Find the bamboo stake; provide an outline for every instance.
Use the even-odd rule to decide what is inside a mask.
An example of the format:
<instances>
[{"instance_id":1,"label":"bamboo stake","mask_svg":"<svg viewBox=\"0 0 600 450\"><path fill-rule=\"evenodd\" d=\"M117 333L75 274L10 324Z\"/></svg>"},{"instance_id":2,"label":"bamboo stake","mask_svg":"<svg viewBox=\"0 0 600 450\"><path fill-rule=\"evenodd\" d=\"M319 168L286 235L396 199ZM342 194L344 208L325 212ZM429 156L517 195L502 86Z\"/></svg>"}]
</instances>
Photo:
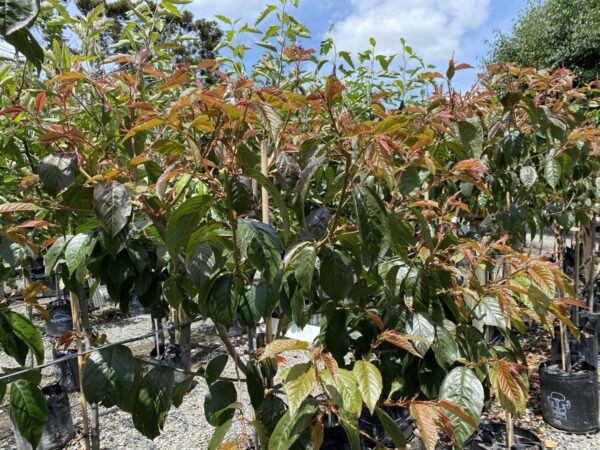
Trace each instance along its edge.
<instances>
[{"instance_id":1,"label":"bamboo stake","mask_svg":"<svg viewBox=\"0 0 600 450\"><path fill-rule=\"evenodd\" d=\"M83 430L85 441L85 446L86 450L90 450L89 420L86 400L83 388L83 363L82 346L81 331L80 314L79 299L76 293L71 292L70 297L74 331L76 335L75 339L78 356L78 368L80 388L80 399L82 411L83 426Z\"/></svg>"},{"instance_id":2,"label":"bamboo stake","mask_svg":"<svg viewBox=\"0 0 600 450\"><path fill-rule=\"evenodd\" d=\"M507 449L512 449L514 442L514 430L513 419L512 414L508 411L506 411L506 423L507 445ZM506 194L506 210L509 211L511 204L511 199L510 194L508 191ZM509 265L506 263L504 263L502 268L503 276L506 277L510 269ZM511 327L510 316L507 319L507 330L510 330ZM506 347L510 352L511 348L510 340L506 340Z\"/></svg>"},{"instance_id":3,"label":"bamboo stake","mask_svg":"<svg viewBox=\"0 0 600 450\"><path fill-rule=\"evenodd\" d=\"M590 312L594 313L594 301L595 263L596 252L595 245L596 223L596 218L595 213L592 217L590 224L590 244L591 248L590 257L589 271L588 278L588 305Z\"/></svg>"},{"instance_id":4,"label":"bamboo stake","mask_svg":"<svg viewBox=\"0 0 600 450\"><path fill-rule=\"evenodd\" d=\"M575 265L574 272L574 288L575 298L579 299L579 294L580 260L580 229L579 224L576 224L576 227L573 229L575 233L575 242L574 265ZM579 327L579 307L575 306L575 325Z\"/></svg>"},{"instance_id":5,"label":"bamboo stake","mask_svg":"<svg viewBox=\"0 0 600 450\"><path fill-rule=\"evenodd\" d=\"M262 217L262 223L269 224L269 198L267 189L263 186L261 189ZM261 142L261 173L266 177L268 177L268 145L266 139ZM272 342L273 337L272 330L272 323L269 311L268 317L265 317L266 341L267 344Z\"/></svg>"}]
</instances>

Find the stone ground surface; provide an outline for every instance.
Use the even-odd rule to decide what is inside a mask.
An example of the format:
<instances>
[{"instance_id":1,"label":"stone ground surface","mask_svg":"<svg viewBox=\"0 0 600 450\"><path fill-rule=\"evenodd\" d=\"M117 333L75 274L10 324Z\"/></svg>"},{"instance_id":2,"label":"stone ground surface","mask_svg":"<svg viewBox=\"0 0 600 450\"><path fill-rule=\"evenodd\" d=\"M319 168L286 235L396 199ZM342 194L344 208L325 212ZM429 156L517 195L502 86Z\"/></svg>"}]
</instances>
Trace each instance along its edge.
<instances>
[{"instance_id":1,"label":"stone ground surface","mask_svg":"<svg viewBox=\"0 0 600 450\"><path fill-rule=\"evenodd\" d=\"M163 433L153 441L144 438L135 428L129 415L114 408L100 408L101 449L206 449L213 430L204 418L203 403L207 387L203 380L199 379L197 386L185 396L183 403L178 409L172 408L166 420ZM548 357L550 346L549 338L540 333L527 336L522 343L527 352L531 378L531 395L525 416L517 420L516 424L536 432L549 449L580 450L600 449L600 434L586 435L569 434L549 427L542 419L539 407L539 386L536 375L537 365ZM109 342L114 342L152 331L149 315L125 318L116 313L114 309L105 308L92 314L93 323L99 331L106 334ZM195 369L205 365L214 356L225 351L212 325L206 322L196 322L192 327L194 345L192 356ZM16 448L11 429L6 398L0 406L0 450L6 450ZM78 394L73 392L70 396L71 410L78 434L67 448L82 449L81 435L82 421ZM146 357L153 346L152 338L148 338L128 345L136 356ZM239 420L229 432L228 439L240 438L250 431ZM240 401L244 406L244 413L248 419L252 419L247 392L242 384ZM45 368L43 372L43 385L54 382L54 368ZM14 361L0 352L0 367L15 366ZM488 420L495 421L503 418L503 412L492 409L487 415ZM231 358L223 374L229 377L237 377ZM239 351L244 352L247 346L244 337L233 340ZM51 340L45 337L46 361L51 358ZM296 363L301 355L286 356L289 363ZM43 324L41 317L34 315L34 321L42 330ZM16 304L16 311L23 310ZM411 448L419 448L414 443Z\"/></svg>"}]
</instances>

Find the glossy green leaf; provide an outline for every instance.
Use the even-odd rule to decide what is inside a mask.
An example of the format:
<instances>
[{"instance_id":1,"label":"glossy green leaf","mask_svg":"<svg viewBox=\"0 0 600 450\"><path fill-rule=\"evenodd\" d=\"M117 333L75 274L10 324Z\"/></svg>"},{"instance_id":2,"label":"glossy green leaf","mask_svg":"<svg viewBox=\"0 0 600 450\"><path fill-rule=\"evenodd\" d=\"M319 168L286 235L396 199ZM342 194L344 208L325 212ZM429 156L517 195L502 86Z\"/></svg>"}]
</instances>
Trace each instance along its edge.
<instances>
[{"instance_id":1,"label":"glossy green leaf","mask_svg":"<svg viewBox=\"0 0 600 450\"><path fill-rule=\"evenodd\" d=\"M536 182L538 177L535 168L532 166L523 166L519 172L519 177L524 187L530 189Z\"/></svg>"},{"instance_id":2,"label":"glossy green leaf","mask_svg":"<svg viewBox=\"0 0 600 450\"><path fill-rule=\"evenodd\" d=\"M279 420L269 440L268 450L289 450L298 439L300 435L312 420L317 410L317 402L309 398L299 407L297 413L293 415L288 411Z\"/></svg>"},{"instance_id":3,"label":"glossy green leaf","mask_svg":"<svg viewBox=\"0 0 600 450\"><path fill-rule=\"evenodd\" d=\"M167 231L166 242L169 253L173 259L178 258L178 253L187 243L192 233L198 226L200 222L210 207L214 204L214 200L208 196L196 196L188 199L177 208L171 215L167 223Z\"/></svg>"},{"instance_id":4,"label":"glossy green leaf","mask_svg":"<svg viewBox=\"0 0 600 450\"><path fill-rule=\"evenodd\" d=\"M392 439L396 448L406 448L406 439L403 432L394 420L381 408L377 407L375 411L384 428L386 432Z\"/></svg>"},{"instance_id":5,"label":"glossy green leaf","mask_svg":"<svg viewBox=\"0 0 600 450\"><path fill-rule=\"evenodd\" d=\"M73 275L82 266L84 266L87 259L91 254L96 244L97 240L93 233L89 231L75 235L72 239L70 239L65 248L64 253L65 261L70 274Z\"/></svg>"},{"instance_id":6,"label":"glossy green leaf","mask_svg":"<svg viewBox=\"0 0 600 450\"><path fill-rule=\"evenodd\" d=\"M378 196L371 190L367 187L360 186L355 184L353 188L353 196L355 209L358 220L359 229L363 247L363 260L366 266L370 267L378 263L388 250L391 240L391 232L385 207Z\"/></svg>"},{"instance_id":7,"label":"glossy green leaf","mask_svg":"<svg viewBox=\"0 0 600 450\"><path fill-rule=\"evenodd\" d=\"M48 409L46 399L38 387L25 380L17 380L11 384L10 393L9 398L13 417L20 434L31 444L33 448L36 448L40 440L44 430L48 416Z\"/></svg>"},{"instance_id":8,"label":"glossy green leaf","mask_svg":"<svg viewBox=\"0 0 600 450\"><path fill-rule=\"evenodd\" d=\"M39 11L39 2L36 0L2 0L0 3L0 35L4 36L8 35L29 25L36 17Z\"/></svg>"},{"instance_id":9,"label":"glossy green leaf","mask_svg":"<svg viewBox=\"0 0 600 450\"><path fill-rule=\"evenodd\" d=\"M325 246L321 248L320 256L321 260L320 273L320 283L323 290L330 298L338 300L346 298L351 290L354 279L354 270L350 256L340 250L334 248L329 246Z\"/></svg>"},{"instance_id":10,"label":"glossy green leaf","mask_svg":"<svg viewBox=\"0 0 600 450\"><path fill-rule=\"evenodd\" d=\"M381 374L377 368L371 362L363 360L358 360L355 363L352 371L357 382L359 391L362 397L362 399L368 408L371 414L374 414L375 407L381 396L383 387Z\"/></svg>"},{"instance_id":11,"label":"glossy green leaf","mask_svg":"<svg viewBox=\"0 0 600 450\"><path fill-rule=\"evenodd\" d=\"M237 393L235 387L232 382L220 380L210 385L209 390L205 396L204 405L204 411L207 422L214 426L219 426L232 419L235 411L230 406L237 401Z\"/></svg>"},{"instance_id":12,"label":"glossy green leaf","mask_svg":"<svg viewBox=\"0 0 600 450\"><path fill-rule=\"evenodd\" d=\"M316 382L316 375L314 366L310 363L302 363L292 366L287 376L283 386L283 390L286 395L290 413L293 416L307 396L311 393L315 386Z\"/></svg>"},{"instance_id":13,"label":"glossy green leaf","mask_svg":"<svg viewBox=\"0 0 600 450\"><path fill-rule=\"evenodd\" d=\"M239 244L241 253L247 257L249 262L257 269L261 271L268 282L272 282L281 266L281 261L282 246L278 236L276 230L269 225L255 220L243 219L238 222L238 232Z\"/></svg>"},{"instance_id":14,"label":"glossy green leaf","mask_svg":"<svg viewBox=\"0 0 600 450\"><path fill-rule=\"evenodd\" d=\"M208 450L218 450L233 422L231 419L216 427L213 433L207 447Z\"/></svg>"},{"instance_id":15,"label":"glossy green leaf","mask_svg":"<svg viewBox=\"0 0 600 450\"><path fill-rule=\"evenodd\" d=\"M143 378L133 405L132 417L136 429L149 439L153 439L159 435L162 430L166 417L171 405L171 399L173 390L174 378L173 368L166 366L155 366Z\"/></svg>"},{"instance_id":16,"label":"glossy green leaf","mask_svg":"<svg viewBox=\"0 0 600 450\"><path fill-rule=\"evenodd\" d=\"M18 340L20 340L34 355L38 364L43 363L44 357L44 347L40 333L34 325L24 316L13 311L0 312L0 314L4 314L4 317L10 328ZM23 360L20 364L24 364Z\"/></svg>"},{"instance_id":17,"label":"glossy green leaf","mask_svg":"<svg viewBox=\"0 0 600 450\"><path fill-rule=\"evenodd\" d=\"M77 172L77 159L75 153L67 153L57 152L47 156L40 162L38 174L44 188L50 195L55 196L63 192L75 183Z\"/></svg>"},{"instance_id":18,"label":"glossy green leaf","mask_svg":"<svg viewBox=\"0 0 600 450\"><path fill-rule=\"evenodd\" d=\"M93 201L94 209L102 227L112 237L116 236L127 224L131 215L132 209L132 202L130 193L124 185L114 182L109 186L105 186L99 183L94 189Z\"/></svg>"},{"instance_id":19,"label":"glossy green leaf","mask_svg":"<svg viewBox=\"0 0 600 450\"><path fill-rule=\"evenodd\" d=\"M211 319L218 323L227 327L231 327L233 323L238 306L239 300L239 292L236 285L234 274L227 273L218 277L213 284L209 293L208 303L208 307Z\"/></svg>"},{"instance_id":20,"label":"glossy green leaf","mask_svg":"<svg viewBox=\"0 0 600 450\"><path fill-rule=\"evenodd\" d=\"M544 176L549 185L554 189L558 186L561 176L561 166L559 160L552 158L546 160L544 167Z\"/></svg>"},{"instance_id":21,"label":"glossy green leaf","mask_svg":"<svg viewBox=\"0 0 600 450\"><path fill-rule=\"evenodd\" d=\"M229 359L228 355L223 353L215 356L209 362L206 367L204 374L205 379L208 385L210 385L217 381L221 375Z\"/></svg>"},{"instance_id":22,"label":"glossy green leaf","mask_svg":"<svg viewBox=\"0 0 600 450\"><path fill-rule=\"evenodd\" d=\"M435 338L435 328L429 317L421 313L413 313L408 317L406 328L406 334L418 337L419 339L413 341L414 346L420 354L424 356L431 346Z\"/></svg>"}]
</instances>

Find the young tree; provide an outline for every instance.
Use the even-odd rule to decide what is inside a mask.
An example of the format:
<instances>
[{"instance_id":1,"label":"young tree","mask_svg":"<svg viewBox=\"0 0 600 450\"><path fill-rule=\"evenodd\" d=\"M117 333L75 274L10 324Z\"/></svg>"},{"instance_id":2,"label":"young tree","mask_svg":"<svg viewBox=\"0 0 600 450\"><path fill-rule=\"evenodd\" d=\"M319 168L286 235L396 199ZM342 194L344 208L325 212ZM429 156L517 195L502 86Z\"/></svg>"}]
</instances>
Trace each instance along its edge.
<instances>
[{"instance_id":1,"label":"young tree","mask_svg":"<svg viewBox=\"0 0 600 450\"><path fill-rule=\"evenodd\" d=\"M522 66L532 66L539 69L553 67L567 67L575 72L583 82L594 80L600 76L600 3L595 0L554 0L536 1L530 0L529 4L520 14L509 34L498 32L491 46L488 62L515 62Z\"/></svg>"}]
</instances>

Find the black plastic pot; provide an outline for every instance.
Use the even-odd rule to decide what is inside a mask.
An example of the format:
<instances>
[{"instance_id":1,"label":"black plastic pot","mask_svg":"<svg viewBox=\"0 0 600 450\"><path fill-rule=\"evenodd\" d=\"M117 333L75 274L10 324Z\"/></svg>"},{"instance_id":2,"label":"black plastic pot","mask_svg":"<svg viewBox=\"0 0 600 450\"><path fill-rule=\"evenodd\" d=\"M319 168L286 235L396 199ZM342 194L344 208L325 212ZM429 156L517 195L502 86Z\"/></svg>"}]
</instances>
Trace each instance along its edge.
<instances>
[{"instance_id":1,"label":"black plastic pot","mask_svg":"<svg viewBox=\"0 0 600 450\"><path fill-rule=\"evenodd\" d=\"M66 361L63 361L55 365L55 376L59 384L67 389L68 392L79 391L79 379L78 362L77 358L73 358ZM53 358L58 359L68 355L72 355L78 352L74 349L65 350L59 349L53 349Z\"/></svg>"},{"instance_id":2,"label":"black plastic pot","mask_svg":"<svg viewBox=\"0 0 600 450\"><path fill-rule=\"evenodd\" d=\"M73 329L73 323L70 302L54 301L49 304L47 309L50 316L50 322L46 322L46 334L49 336L57 337Z\"/></svg>"},{"instance_id":3,"label":"black plastic pot","mask_svg":"<svg viewBox=\"0 0 600 450\"><path fill-rule=\"evenodd\" d=\"M156 353L151 354L151 360L162 366L167 366L176 369L185 369L185 365L181 358L180 348L176 345L168 345L161 355L156 359ZM187 374L178 370L174 370L174 386L185 380L188 376ZM147 370L150 370L155 366L151 365L148 365ZM195 385L196 384L191 384L190 391Z\"/></svg>"},{"instance_id":4,"label":"black plastic pot","mask_svg":"<svg viewBox=\"0 0 600 450\"><path fill-rule=\"evenodd\" d=\"M563 430L576 433L584 433L598 430L599 426L598 416L599 410L598 378L596 368L586 363L579 364L573 367L574 370L570 373L563 371L558 361L550 361L541 364L539 368L542 406L542 414L546 422L553 427Z\"/></svg>"},{"instance_id":5,"label":"black plastic pot","mask_svg":"<svg viewBox=\"0 0 600 450\"><path fill-rule=\"evenodd\" d=\"M507 448L506 439L506 424L480 424L477 431L472 437L467 440L463 446L464 450L504 450ZM529 430L518 427L514 427L514 442L510 450L544 450L544 445L537 435Z\"/></svg>"},{"instance_id":6,"label":"black plastic pot","mask_svg":"<svg viewBox=\"0 0 600 450\"><path fill-rule=\"evenodd\" d=\"M579 360L575 360L575 363L581 362L585 362L591 366L597 367L598 361L598 335L595 328L589 328L589 324L583 325L580 321L580 328L581 332L579 340L570 334L568 337L568 341L571 352L579 355ZM557 361L561 359L560 344L560 329L555 326L555 334L552 343L552 359Z\"/></svg>"},{"instance_id":7,"label":"black plastic pot","mask_svg":"<svg viewBox=\"0 0 600 450\"><path fill-rule=\"evenodd\" d=\"M597 340L599 344L598 349L600 353L600 313L595 313L584 311L586 312L580 312L579 317L579 321L580 325L583 329L594 330L597 336Z\"/></svg>"},{"instance_id":8,"label":"black plastic pot","mask_svg":"<svg viewBox=\"0 0 600 450\"><path fill-rule=\"evenodd\" d=\"M371 415L368 410L364 408L359 419L359 429L363 431L370 436L375 438L386 448L395 448L394 442L386 432L382 424L377 415ZM408 409L395 406L397 407L383 407L384 411L393 419L396 424L402 431L407 442L414 436L414 424ZM365 442L365 447L370 448L370 442Z\"/></svg>"},{"instance_id":9,"label":"black plastic pot","mask_svg":"<svg viewBox=\"0 0 600 450\"><path fill-rule=\"evenodd\" d=\"M75 430L72 419L69 401L66 389L59 384L57 383L44 387L42 391L46 398L48 403L48 420L44 429L40 442L35 450L57 450L65 448L75 435ZM32 447L18 431L11 412L10 417L13 431L15 438L17 450L32 450Z\"/></svg>"}]
</instances>

